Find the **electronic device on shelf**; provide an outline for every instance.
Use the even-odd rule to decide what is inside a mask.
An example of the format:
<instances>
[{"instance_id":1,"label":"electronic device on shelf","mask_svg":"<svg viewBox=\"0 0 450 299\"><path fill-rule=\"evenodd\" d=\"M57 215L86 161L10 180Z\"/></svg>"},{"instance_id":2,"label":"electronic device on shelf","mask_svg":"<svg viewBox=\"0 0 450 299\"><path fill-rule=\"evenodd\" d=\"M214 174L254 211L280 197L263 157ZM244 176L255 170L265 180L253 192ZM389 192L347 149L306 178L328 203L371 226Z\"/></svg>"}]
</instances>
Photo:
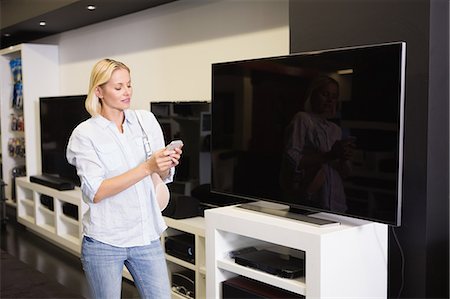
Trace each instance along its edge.
<instances>
[{"instance_id":1,"label":"electronic device on shelf","mask_svg":"<svg viewBox=\"0 0 450 299\"><path fill-rule=\"evenodd\" d=\"M53 197L44 194L40 194L40 200L41 204L48 208L49 210L54 211L54 206Z\"/></svg>"},{"instance_id":2,"label":"electronic device on shelf","mask_svg":"<svg viewBox=\"0 0 450 299\"><path fill-rule=\"evenodd\" d=\"M11 169L11 197L13 201L16 201L16 178L26 176L26 166L24 165L20 165L22 166L17 166Z\"/></svg>"},{"instance_id":3,"label":"electronic device on shelf","mask_svg":"<svg viewBox=\"0 0 450 299\"><path fill-rule=\"evenodd\" d=\"M218 63L212 64L212 131L211 135L212 177L211 192L233 198L280 203L290 207L290 212L324 212L364 219L394 226L401 226L402 189L406 47L405 41L379 44L313 51L282 56ZM318 130L305 132L301 131L302 126L294 127L293 119L302 114L305 125L315 117L311 112L310 95L317 82L325 77L331 78L336 84L337 103L327 115L328 123L338 128L333 139ZM327 162L319 166L299 169L298 159L309 152L322 153L308 143L303 153L290 144L303 141L303 136L289 133L296 132L321 140L323 148L328 152L335 141L351 142L353 155L339 161L347 168L345 174L336 165L336 157L327 156ZM325 145L324 140L329 140L331 144Z\"/></svg>"},{"instance_id":4,"label":"electronic device on shelf","mask_svg":"<svg viewBox=\"0 0 450 299\"><path fill-rule=\"evenodd\" d=\"M199 201L195 197L176 194L172 192L170 200L166 208L162 212L163 216L175 219L182 219L194 217L198 216L199 212L198 213L199 207Z\"/></svg>"},{"instance_id":5,"label":"electronic device on shelf","mask_svg":"<svg viewBox=\"0 0 450 299\"><path fill-rule=\"evenodd\" d=\"M187 269L181 271L175 272L174 271L171 275L172 286L172 290L176 293L188 298L195 298L195 272L192 270Z\"/></svg>"},{"instance_id":6,"label":"electronic device on shelf","mask_svg":"<svg viewBox=\"0 0 450 299\"><path fill-rule=\"evenodd\" d=\"M67 202L65 202L62 204L62 208L63 214L76 220L80 219L79 218L78 213L78 206Z\"/></svg>"},{"instance_id":7,"label":"electronic device on shelf","mask_svg":"<svg viewBox=\"0 0 450 299\"><path fill-rule=\"evenodd\" d=\"M180 234L171 236L167 236L165 239L165 249L166 253L173 256L194 264L195 262L195 239L193 234L185 233Z\"/></svg>"},{"instance_id":8,"label":"electronic device on shelf","mask_svg":"<svg viewBox=\"0 0 450 299\"><path fill-rule=\"evenodd\" d=\"M245 277L241 276L237 276L222 282L222 298L227 299L242 299L246 298L259 299L278 299L287 298L291 299L298 298L300 299L305 298L304 296L273 286Z\"/></svg>"},{"instance_id":9,"label":"electronic device on shelf","mask_svg":"<svg viewBox=\"0 0 450 299\"><path fill-rule=\"evenodd\" d=\"M59 184L53 185L54 182L60 180L76 186L80 186L80 181L75 168L66 161L66 147L70 136L74 128L80 123L90 117L84 106L86 95L72 95L70 96L42 97L39 99L41 155L41 163L42 173L45 177L45 181L41 179L41 183L50 183L47 186L61 190L66 189L58 189Z\"/></svg>"},{"instance_id":10,"label":"electronic device on shelf","mask_svg":"<svg viewBox=\"0 0 450 299\"><path fill-rule=\"evenodd\" d=\"M281 277L290 279L304 276L304 261L305 260L288 255L279 253L264 249L258 250L250 246L249 250L242 250L241 252L233 254L234 259L237 264L249 267L256 269Z\"/></svg>"},{"instance_id":11,"label":"electronic device on shelf","mask_svg":"<svg viewBox=\"0 0 450 299\"><path fill-rule=\"evenodd\" d=\"M39 184L52 188L62 191L66 190L70 190L74 189L75 185L74 183L68 180L53 176L47 175L34 175L30 176L30 181Z\"/></svg>"}]
</instances>

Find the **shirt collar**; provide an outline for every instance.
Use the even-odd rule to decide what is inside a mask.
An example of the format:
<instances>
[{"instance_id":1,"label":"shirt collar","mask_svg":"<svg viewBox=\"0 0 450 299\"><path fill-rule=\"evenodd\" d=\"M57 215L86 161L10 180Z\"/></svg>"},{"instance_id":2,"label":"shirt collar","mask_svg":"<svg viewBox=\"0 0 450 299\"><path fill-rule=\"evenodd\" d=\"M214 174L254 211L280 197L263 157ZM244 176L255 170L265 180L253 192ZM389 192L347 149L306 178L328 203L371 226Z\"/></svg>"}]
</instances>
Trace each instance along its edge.
<instances>
[{"instance_id":1,"label":"shirt collar","mask_svg":"<svg viewBox=\"0 0 450 299\"><path fill-rule=\"evenodd\" d=\"M104 129L110 125L111 124L113 124L113 122L112 122L101 115L99 113L94 119L96 123ZM125 122L130 123L128 124L133 124L136 119L136 118L135 114L130 110L128 109L124 111L125 117Z\"/></svg>"},{"instance_id":2,"label":"shirt collar","mask_svg":"<svg viewBox=\"0 0 450 299\"><path fill-rule=\"evenodd\" d=\"M129 109L128 109L124 111L125 115L125 122L130 123L128 124L133 124L136 120L136 113L133 111Z\"/></svg>"}]
</instances>

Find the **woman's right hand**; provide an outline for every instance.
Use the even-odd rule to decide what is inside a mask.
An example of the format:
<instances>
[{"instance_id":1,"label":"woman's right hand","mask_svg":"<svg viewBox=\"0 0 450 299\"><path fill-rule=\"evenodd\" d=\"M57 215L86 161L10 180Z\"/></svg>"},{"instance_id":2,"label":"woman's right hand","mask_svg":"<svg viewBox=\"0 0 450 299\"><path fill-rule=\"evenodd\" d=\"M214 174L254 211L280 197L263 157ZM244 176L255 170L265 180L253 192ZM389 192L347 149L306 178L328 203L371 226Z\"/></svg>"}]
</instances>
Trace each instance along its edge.
<instances>
[{"instance_id":1,"label":"woman's right hand","mask_svg":"<svg viewBox=\"0 0 450 299\"><path fill-rule=\"evenodd\" d=\"M160 150L153 152L150 158L144 162L145 164L146 170L147 170L149 174L156 172L160 174L167 173L167 172L172 166L172 159L171 155L175 153L175 151L173 150L168 150L165 148L160 149Z\"/></svg>"}]
</instances>

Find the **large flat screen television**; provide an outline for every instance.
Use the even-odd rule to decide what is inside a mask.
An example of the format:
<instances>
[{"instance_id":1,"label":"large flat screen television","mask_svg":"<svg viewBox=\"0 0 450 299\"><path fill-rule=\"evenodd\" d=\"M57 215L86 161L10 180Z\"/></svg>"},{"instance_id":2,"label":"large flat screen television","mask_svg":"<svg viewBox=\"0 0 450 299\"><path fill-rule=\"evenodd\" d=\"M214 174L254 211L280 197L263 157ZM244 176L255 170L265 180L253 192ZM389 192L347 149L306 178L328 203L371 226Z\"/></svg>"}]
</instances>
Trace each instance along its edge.
<instances>
[{"instance_id":1,"label":"large flat screen television","mask_svg":"<svg viewBox=\"0 0 450 299\"><path fill-rule=\"evenodd\" d=\"M74 95L70 96L41 97L39 102L40 112L41 163L42 175L53 177L60 179L66 180L80 187L80 181L76 172L76 168L68 163L66 159L66 147L70 136L74 128L80 123L90 117L84 106L86 95Z\"/></svg>"},{"instance_id":2,"label":"large flat screen television","mask_svg":"<svg viewBox=\"0 0 450 299\"><path fill-rule=\"evenodd\" d=\"M402 41L383 44L360 46L292 54L284 56L212 64L212 140L211 144L212 170L211 191L215 193L257 201L265 201L279 203L298 211L325 212L353 217L397 226L401 224L403 156L404 106L406 44Z\"/></svg>"}]
</instances>

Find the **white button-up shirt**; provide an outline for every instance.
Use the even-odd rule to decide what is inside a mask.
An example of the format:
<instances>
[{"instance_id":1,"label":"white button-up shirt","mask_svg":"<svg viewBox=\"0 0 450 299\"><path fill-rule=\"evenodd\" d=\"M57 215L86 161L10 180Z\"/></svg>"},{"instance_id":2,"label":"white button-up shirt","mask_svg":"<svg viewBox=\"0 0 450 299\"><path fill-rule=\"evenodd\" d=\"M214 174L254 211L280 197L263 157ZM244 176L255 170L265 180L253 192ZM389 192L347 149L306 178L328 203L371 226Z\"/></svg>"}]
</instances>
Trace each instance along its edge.
<instances>
[{"instance_id":1,"label":"white button-up shirt","mask_svg":"<svg viewBox=\"0 0 450 299\"><path fill-rule=\"evenodd\" d=\"M80 178L82 195L89 208L83 216L83 234L97 240L114 246L125 247L148 245L152 240L156 240L167 227L163 219L156 199L155 190L150 176L147 177L123 191L104 199L98 203L94 203L93 199L103 180L119 175L135 167L144 161L146 157L143 142L143 134L134 110L126 110L122 134L114 123L101 116L91 118L78 125L74 130L69 140L66 153L68 162L77 168L77 173ZM161 127L153 114L149 111L138 110L142 117L142 126L147 134L152 150L158 150L164 147L165 143ZM166 182L172 181L174 172L173 167Z\"/></svg>"}]
</instances>

